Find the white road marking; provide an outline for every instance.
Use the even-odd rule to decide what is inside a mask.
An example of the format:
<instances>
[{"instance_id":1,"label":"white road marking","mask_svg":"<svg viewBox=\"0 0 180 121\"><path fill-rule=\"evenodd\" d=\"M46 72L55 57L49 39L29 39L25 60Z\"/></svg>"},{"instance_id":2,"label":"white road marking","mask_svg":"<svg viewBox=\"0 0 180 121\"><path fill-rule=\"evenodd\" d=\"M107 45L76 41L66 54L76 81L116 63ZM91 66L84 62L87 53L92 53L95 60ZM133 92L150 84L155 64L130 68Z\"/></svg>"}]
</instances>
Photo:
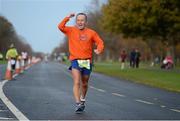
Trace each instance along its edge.
<instances>
[{"instance_id":1,"label":"white road marking","mask_svg":"<svg viewBox=\"0 0 180 121\"><path fill-rule=\"evenodd\" d=\"M158 98L154 98L154 100L158 100Z\"/></svg>"},{"instance_id":2,"label":"white road marking","mask_svg":"<svg viewBox=\"0 0 180 121\"><path fill-rule=\"evenodd\" d=\"M3 86L9 81L7 80L2 80L4 81L0 82L0 97L1 99L11 112L15 115L18 120L24 120L29 121L29 119L17 108L15 106L5 95L3 91ZM13 77L14 79L17 75L18 77L18 74L14 74ZM4 119L11 119L9 118L5 118L1 117Z\"/></svg>"},{"instance_id":3,"label":"white road marking","mask_svg":"<svg viewBox=\"0 0 180 121\"><path fill-rule=\"evenodd\" d=\"M12 118L0 117L0 120L10 120L10 119L14 120L16 119Z\"/></svg>"},{"instance_id":4,"label":"white road marking","mask_svg":"<svg viewBox=\"0 0 180 121\"><path fill-rule=\"evenodd\" d=\"M161 105L160 106L161 108L165 108L167 106Z\"/></svg>"},{"instance_id":5,"label":"white road marking","mask_svg":"<svg viewBox=\"0 0 180 121\"><path fill-rule=\"evenodd\" d=\"M14 74L13 77L14 79L17 75L18 77L18 74Z\"/></svg>"},{"instance_id":6,"label":"white road marking","mask_svg":"<svg viewBox=\"0 0 180 121\"><path fill-rule=\"evenodd\" d=\"M136 99L135 101L146 104L151 105L155 104L154 103L146 101L140 99ZM101 89L91 86L88 86L91 88L101 92L107 92L105 90ZM110 93L113 95L121 97L125 97L127 96L117 93ZM172 111L180 113L180 110L174 109L169 109ZM65 72L65 74L69 76L71 76L70 73L69 73L66 71L63 70L65 69L60 69ZM160 106L161 108L165 108L167 106L161 105ZM158 98L153 98L153 100L158 100Z\"/></svg>"},{"instance_id":7,"label":"white road marking","mask_svg":"<svg viewBox=\"0 0 180 121\"><path fill-rule=\"evenodd\" d=\"M91 86L90 87L90 88L95 89L95 87Z\"/></svg>"},{"instance_id":8,"label":"white road marking","mask_svg":"<svg viewBox=\"0 0 180 121\"><path fill-rule=\"evenodd\" d=\"M105 90L93 87L94 86L90 86L90 88L94 89L101 92L107 92Z\"/></svg>"},{"instance_id":9,"label":"white road marking","mask_svg":"<svg viewBox=\"0 0 180 121\"><path fill-rule=\"evenodd\" d=\"M0 110L0 112L7 112L9 110Z\"/></svg>"},{"instance_id":10,"label":"white road marking","mask_svg":"<svg viewBox=\"0 0 180 121\"><path fill-rule=\"evenodd\" d=\"M90 88L94 89L100 92L107 92L105 90L93 87L94 86L90 86ZM65 74L71 77L72 77L71 74L63 69L61 69Z\"/></svg>"},{"instance_id":11,"label":"white road marking","mask_svg":"<svg viewBox=\"0 0 180 121\"><path fill-rule=\"evenodd\" d=\"M146 101L138 99L137 99L134 101L140 102L146 104L153 105L155 103L153 103Z\"/></svg>"},{"instance_id":12,"label":"white road marking","mask_svg":"<svg viewBox=\"0 0 180 121\"><path fill-rule=\"evenodd\" d=\"M180 113L180 110L176 109L169 109L172 111Z\"/></svg>"},{"instance_id":13,"label":"white road marking","mask_svg":"<svg viewBox=\"0 0 180 121\"><path fill-rule=\"evenodd\" d=\"M18 120L25 120L29 121L29 120L19 109L15 107L11 101L6 97L3 91L3 86L6 85L4 84L8 82L8 80L4 80L3 82L0 82L0 97L1 99L4 103L9 109L16 117Z\"/></svg>"},{"instance_id":14,"label":"white road marking","mask_svg":"<svg viewBox=\"0 0 180 121\"><path fill-rule=\"evenodd\" d=\"M121 97L125 97L126 96L118 93L113 93L111 94L117 96Z\"/></svg>"},{"instance_id":15,"label":"white road marking","mask_svg":"<svg viewBox=\"0 0 180 121\"><path fill-rule=\"evenodd\" d=\"M96 89L101 92L107 92L105 90L101 89Z\"/></svg>"}]
</instances>

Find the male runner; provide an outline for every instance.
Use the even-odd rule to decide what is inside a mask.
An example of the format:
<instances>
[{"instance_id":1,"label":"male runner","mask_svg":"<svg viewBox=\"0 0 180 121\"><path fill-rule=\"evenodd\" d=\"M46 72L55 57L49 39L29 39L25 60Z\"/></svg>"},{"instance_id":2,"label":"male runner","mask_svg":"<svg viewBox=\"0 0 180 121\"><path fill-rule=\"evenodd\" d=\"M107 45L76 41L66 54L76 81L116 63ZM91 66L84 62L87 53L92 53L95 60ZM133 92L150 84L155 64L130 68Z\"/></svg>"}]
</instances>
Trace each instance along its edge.
<instances>
[{"instance_id":1,"label":"male runner","mask_svg":"<svg viewBox=\"0 0 180 121\"><path fill-rule=\"evenodd\" d=\"M68 37L69 49L70 54L69 58L71 61L71 65L69 69L71 70L74 83L73 88L74 97L76 102L76 107L75 111L78 112L80 112L84 110L85 106L85 99L88 87L88 82L92 68L92 58L93 46L95 43L97 47L98 48L94 50L95 53L99 55L103 50L104 49L104 45L102 40L97 33L93 30L86 27L87 23L87 15L84 13L78 13L76 16L76 25L74 26L66 26L66 24L71 18L75 16L75 14L71 14L64 18L57 27ZM81 83L82 81L82 85Z\"/></svg>"}]
</instances>

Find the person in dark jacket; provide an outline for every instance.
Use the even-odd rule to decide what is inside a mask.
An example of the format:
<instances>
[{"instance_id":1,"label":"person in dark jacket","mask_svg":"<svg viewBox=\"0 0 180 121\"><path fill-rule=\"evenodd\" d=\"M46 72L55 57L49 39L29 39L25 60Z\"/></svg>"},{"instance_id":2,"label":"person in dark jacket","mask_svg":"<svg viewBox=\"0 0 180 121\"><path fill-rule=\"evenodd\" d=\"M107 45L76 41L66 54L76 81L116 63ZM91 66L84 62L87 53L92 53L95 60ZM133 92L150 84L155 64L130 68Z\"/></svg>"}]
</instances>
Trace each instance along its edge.
<instances>
[{"instance_id":1,"label":"person in dark jacket","mask_svg":"<svg viewBox=\"0 0 180 121\"><path fill-rule=\"evenodd\" d=\"M135 62L136 54L135 49L133 49L130 54L130 67L134 68L135 66Z\"/></svg>"},{"instance_id":2,"label":"person in dark jacket","mask_svg":"<svg viewBox=\"0 0 180 121\"><path fill-rule=\"evenodd\" d=\"M139 68L139 66L141 54L137 48L136 50L135 53L136 51L135 58L135 62L136 68Z\"/></svg>"}]
</instances>

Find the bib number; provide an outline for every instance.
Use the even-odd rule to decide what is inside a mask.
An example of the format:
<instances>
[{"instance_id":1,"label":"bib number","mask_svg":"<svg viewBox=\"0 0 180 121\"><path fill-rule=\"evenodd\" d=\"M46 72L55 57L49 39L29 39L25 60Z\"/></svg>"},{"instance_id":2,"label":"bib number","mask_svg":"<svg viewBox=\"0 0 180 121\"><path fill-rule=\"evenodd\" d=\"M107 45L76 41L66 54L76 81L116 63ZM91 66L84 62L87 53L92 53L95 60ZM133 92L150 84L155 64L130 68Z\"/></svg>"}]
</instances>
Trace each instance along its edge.
<instances>
[{"instance_id":1,"label":"bib number","mask_svg":"<svg viewBox=\"0 0 180 121\"><path fill-rule=\"evenodd\" d=\"M15 64L15 60L12 60L10 61L12 66L13 65Z\"/></svg>"},{"instance_id":2,"label":"bib number","mask_svg":"<svg viewBox=\"0 0 180 121\"><path fill-rule=\"evenodd\" d=\"M79 67L82 68L90 69L90 60L77 60Z\"/></svg>"}]
</instances>

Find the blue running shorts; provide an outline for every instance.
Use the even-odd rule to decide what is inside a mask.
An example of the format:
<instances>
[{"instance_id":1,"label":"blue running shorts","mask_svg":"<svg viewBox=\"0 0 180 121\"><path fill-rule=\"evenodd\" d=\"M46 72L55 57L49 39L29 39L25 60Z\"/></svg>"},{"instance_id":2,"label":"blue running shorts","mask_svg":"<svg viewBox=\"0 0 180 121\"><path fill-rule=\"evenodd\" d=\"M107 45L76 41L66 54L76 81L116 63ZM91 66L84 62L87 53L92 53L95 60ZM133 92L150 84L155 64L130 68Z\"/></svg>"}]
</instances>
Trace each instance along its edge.
<instances>
[{"instance_id":1,"label":"blue running shorts","mask_svg":"<svg viewBox=\"0 0 180 121\"><path fill-rule=\"evenodd\" d=\"M84 68L86 67L81 68L79 65L77 60L72 60L71 63L71 67L70 65L69 70L73 70L71 69L74 68L80 71L82 75L90 75L90 74L92 70L92 65L90 62L90 69Z\"/></svg>"}]
</instances>

